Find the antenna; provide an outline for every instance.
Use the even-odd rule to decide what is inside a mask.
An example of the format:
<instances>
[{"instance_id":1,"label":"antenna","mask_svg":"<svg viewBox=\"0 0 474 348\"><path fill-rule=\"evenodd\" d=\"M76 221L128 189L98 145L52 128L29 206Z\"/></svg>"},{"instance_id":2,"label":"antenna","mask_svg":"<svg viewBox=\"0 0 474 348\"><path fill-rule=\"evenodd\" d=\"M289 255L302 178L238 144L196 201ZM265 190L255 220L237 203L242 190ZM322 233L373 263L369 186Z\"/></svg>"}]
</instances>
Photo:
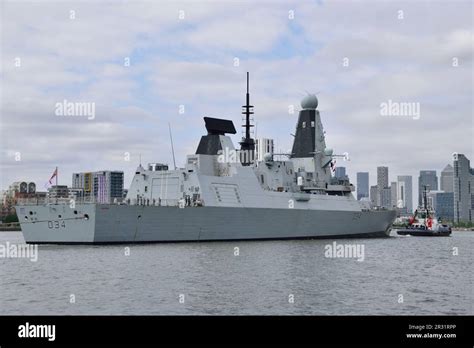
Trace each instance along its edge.
<instances>
[{"instance_id":1,"label":"antenna","mask_svg":"<svg viewBox=\"0 0 474 348\"><path fill-rule=\"evenodd\" d=\"M249 94L249 73L248 71L246 75L247 77L247 89L246 92L248 96Z\"/></svg>"},{"instance_id":2,"label":"antenna","mask_svg":"<svg viewBox=\"0 0 474 348\"><path fill-rule=\"evenodd\" d=\"M250 165L253 161L254 156L255 144L254 139L251 138L250 132L250 128L254 126L250 124L250 118L252 114L254 114L252 105L250 105L249 86L249 72L247 72L247 79L246 84L247 88L246 93L246 104L242 108L242 112L245 116L245 123L243 126L245 129L245 136L240 143L241 147L241 150L247 152L247 154L244 158L242 165L246 166Z\"/></svg>"},{"instance_id":3,"label":"antenna","mask_svg":"<svg viewBox=\"0 0 474 348\"><path fill-rule=\"evenodd\" d=\"M428 213L427 197L427 193L429 185L423 185L423 201L424 207Z\"/></svg>"},{"instance_id":4,"label":"antenna","mask_svg":"<svg viewBox=\"0 0 474 348\"><path fill-rule=\"evenodd\" d=\"M304 97L304 96L313 94L311 93L307 90L305 88L304 91L306 94L299 92L297 93L299 94ZM321 91L317 91L319 92L314 93L314 95L319 95L317 94L321 93Z\"/></svg>"},{"instance_id":5,"label":"antenna","mask_svg":"<svg viewBox=\"0 0 474 348\"><path fill-rule=\"evenodd\" d=\"M170 123L168 123L169 129L170 139L172 152L174 168L176 170L175 154L174 151L173 141L171 129Z\"/></svg>"},{"instance_id":6,"label":"antenna","mask_svg":"<svg viewBox=\"0 0 474 348\"><path fill-rule=\"evenodd\" d=\"M244 110L241 114L245 114L246 118L246 122L244 126L245 128L245 141L248 142L250 138L250 128L253 127L250 123L250 115L254 113L253 112L252 108L254 107L250 105L249 86L249 72L247 72L247 79L246 84L247 82L246 97L246 105L243 106Z\"/></svg>"}]
</instances>

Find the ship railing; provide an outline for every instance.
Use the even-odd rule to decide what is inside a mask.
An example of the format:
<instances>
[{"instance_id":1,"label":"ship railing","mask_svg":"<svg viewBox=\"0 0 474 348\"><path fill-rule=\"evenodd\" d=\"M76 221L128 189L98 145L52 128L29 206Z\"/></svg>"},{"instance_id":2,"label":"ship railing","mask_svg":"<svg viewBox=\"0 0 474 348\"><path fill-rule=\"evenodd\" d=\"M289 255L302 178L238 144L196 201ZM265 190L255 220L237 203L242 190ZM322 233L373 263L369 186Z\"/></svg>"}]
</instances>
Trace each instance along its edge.
<instances>
[{"instance_id":1,"label":"ship railing","mask_svg":"<svg viewBox=\"0 0 474 348\"><path fill-rule=\"evenodd\" d=\"M123 204L124 200L120 199L114 199L110 202L102 199L98 199L95 197L42 197L30 198L20 198L16 201L18 205L68 205L73 206L77 204Z\"/></svg>"},{"instance_id":2,"label":"ship railing","mask_svg":"<svg viewBox=\"0 0 474 348\"><path fill-rule=\"evenodd\" d=\"M309 189L316 190L326 190L328 185L328 184L326 181L322 180L314 180L310 182L311 183L305 185L304 187Z\"/></svg>"},{"instance_id":3,"label":"ship railing","mask_svg":"<svg viewBox=\"0 0 474 348\"><path fill-rule=\"evenodd\" d=\"M186 200L185 198L175 199L177 198L171 199L153 199L141 198L139 199L129 199L125 200L122 204L132 205L147 206L158 206L177 207L181 208L190 207L200 207L204 206L204 202L202 199L190 200Z\"/></svg>"},{"instance_id":4,"label":"ship railing","mask_svg":"<svg viewBox=\"0 0 474 348\"><path fill-rule=\"evenodd\" d=\"M17 205L67 205L72 207L78 204L86 204L129 205L152 206L173 206L173 207L185 205L184 199L119 199L115 198L111 201L103 200L92 197L67 198L65 197L43 197L33 198L19 198L17 201ZM193 202L191 206L202 206L204 202L198 201L200 202Z\"/></svg>"},{"instance_id":5,"label":"ship railing","mask_svg":"<svg viewBox=\"0 0 474 348\"><path fill-rule=\"evenodd\" d=\"M135 199L123 201L127 204L131 205L150 206L179 206L180 204L180 199L148 199L142 198L144 199Z\"/></svg>"}]
</instances>

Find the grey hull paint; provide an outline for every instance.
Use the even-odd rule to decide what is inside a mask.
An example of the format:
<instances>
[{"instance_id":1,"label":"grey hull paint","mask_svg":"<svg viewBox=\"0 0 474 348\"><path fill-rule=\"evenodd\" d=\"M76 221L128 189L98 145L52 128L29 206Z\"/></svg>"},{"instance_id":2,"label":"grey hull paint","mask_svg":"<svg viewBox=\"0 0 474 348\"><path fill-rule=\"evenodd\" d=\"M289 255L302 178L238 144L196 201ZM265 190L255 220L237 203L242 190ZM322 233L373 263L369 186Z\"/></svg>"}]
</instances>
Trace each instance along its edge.
<instances>
[{"instance_id":1,"label":"grey hull paint","mask_svg":"<svg viewBox=\"0 0 474 348\"><path fill-rule=\"evenodd\" d=\"M260 208L208 207L189 207L185 208L171 207L84 204L76 207L77 214L67 207L57 207L62 210L51 213L51 209L46 206L37 206L29 209L35 209L36 222L22 222L22 230L27 243L63 243L67 244L112 243L182 242L201 241L284 239L366 237L381 237L388 236L391 224L395 216L395 211L338 211ZM90 219L82 218L86 213Z\"/></svg>"}]
</instances>

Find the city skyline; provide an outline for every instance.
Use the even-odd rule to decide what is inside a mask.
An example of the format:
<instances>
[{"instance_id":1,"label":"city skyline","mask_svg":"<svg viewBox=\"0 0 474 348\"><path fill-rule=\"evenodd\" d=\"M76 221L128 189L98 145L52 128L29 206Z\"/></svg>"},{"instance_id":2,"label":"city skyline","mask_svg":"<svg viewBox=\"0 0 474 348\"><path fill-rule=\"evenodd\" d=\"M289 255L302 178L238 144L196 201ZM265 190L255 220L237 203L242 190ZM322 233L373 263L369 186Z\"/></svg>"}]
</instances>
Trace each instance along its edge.
<instances>
[{"instance_id":1,"label":"city skyline","mask_svg":"<svg viewBox=\"0 0 474 348\"><path fill-rule=\"evenodd\" d=\"M437 178L439 173L438 183L434 189L430 189L431 192L444 192L448 193L453 192L453 187L441 187L442 173L446 170L452 174L454 173L452 162L447 164L441 169L429 169L419 170L417 175L402 175L398 173L394 173L390 174L390 168L385 166L376 166L376 168L387 168L388 170L385 178L385 173L383 181L388 184L387 188L392 188L391 196L394 189L393 184L396 184L397 200L400 201L400 189L398 186L401 181L405 182L404 187L407 185L406 190L407 194L409 192L412 198L408 205L406 207L409 211L413 211L418 206L419 188L418 183L421 172L432 171L436 172ZM356 187L355 198L360 199L357 195L358 185L357 185L359 174L369 173L368 187L368 191L370 191L370 187L377 186L377 169L375 173L371 172L357 172L355 176L355 180L346 172L350 180ZM453 185L453 177L448 178ZM374 176L376 179L372 181L369 177ZM392 204L394 202L392 196ZM412 181L414 177L416 180ZM415 205L412 203L415 202Z\"/></svg>"},{"instance_id":2,"label":"city skyline","mask_svg":"<svg viewBox=\"0 0 474 348\"><path fill-rule=\"evenodd\" d=\"M418 184L421 173L430 172L435 172L437 179L437 184L436 189L430 189L431 192L453 192L453 189L445 191L441 189L441 173L445 170L450 167L453 169L451 164L449 163L441 169L427 169L418 171L418 176L408 175L400 175L396 173L390 174L390 168L385 166L377 166L378 171L382 170L383 177L382 181L387 183L386 189L391 189L390 196L393 194L394 190L393 184L396 184L395 190L397 193L397 201L399 201L400 190L398 186L400 181L410 180L410 182L406 192L411 192L412 200L406 207L409 211L414 211L414 210L418 204L413 205L413 202L418 202L419 194L419 188ZM336 170L333 175L338 178L337 173L347 176L356 189L353 193L354 197L359 200L358 193L358 187L357 183L358 174L368 174L369 178L368 183L368 194L367 198L370 198L370 188L373 186L377 186L377 180L375 180L375 185L371 185L372 181L370 180L371 172L357 172L354 179L347 173L347 167L336 167ZM120 170L102 169L100 170L90 171L87 173L102 172L121 172ZM74 183L74 179L69 182L59 184L65 185L71 188L78 188ZM35 182L38 192L46 192L47 188L40 185L40 187L37 182ZM3 189L0 191L7 191L11 185L17 183L26 181L22 179L18 179L7 187L7 189ZM266 144L272 144L274 139L265 138L257 138L264 140ZM124 190L128 190L128 187L124 181ZM76 174L72 172L73 179ZM393 197L391 197L392 206L393 204ZM438 170L440 174L438 179ZM375 173L375 177L377 178L377 173ZM414 177L416 180L412 181ZM465 154L459 154L463 156Z\"/></svg>"}]
</instances>

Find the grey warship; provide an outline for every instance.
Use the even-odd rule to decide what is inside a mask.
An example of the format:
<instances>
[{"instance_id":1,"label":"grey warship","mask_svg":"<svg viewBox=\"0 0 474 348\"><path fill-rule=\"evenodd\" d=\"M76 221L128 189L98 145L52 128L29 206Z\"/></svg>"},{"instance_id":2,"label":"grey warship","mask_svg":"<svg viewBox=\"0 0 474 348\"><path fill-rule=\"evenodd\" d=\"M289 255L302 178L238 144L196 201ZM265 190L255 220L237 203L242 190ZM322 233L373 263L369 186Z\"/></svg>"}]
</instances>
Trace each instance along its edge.
<instances>
[{"instance_id":1,"label":"grey warship","mask_svg":"<svg viewBox=\"0 0 474 348\"><path fill-rule=\"evenodd\" d=\"M301 102L291 153L278 157L267 152L260 161L255 159L255 142L251 135L253 107L250 103L247 73L247 86L246 103L243 108L245 124L240 149L235 148L229 134L237 134L232 120L204 117L207 134L202 137L195 153L187 156L184 168L170 169L164 164L150 164L145 168L140 164L137 168L125 199L120 202L107 203L92 201L47 200L43 202L21 202L16 208L24 238L27 243L83 244L252 240L369 237L387 237L396 215L394 210L373 209L368 202L358 201L353 197L354 186L346 179L339 179L332 176L331 164L335 155L327 146L316 95L308 94Z\"/></svg>"}]
</instances>

